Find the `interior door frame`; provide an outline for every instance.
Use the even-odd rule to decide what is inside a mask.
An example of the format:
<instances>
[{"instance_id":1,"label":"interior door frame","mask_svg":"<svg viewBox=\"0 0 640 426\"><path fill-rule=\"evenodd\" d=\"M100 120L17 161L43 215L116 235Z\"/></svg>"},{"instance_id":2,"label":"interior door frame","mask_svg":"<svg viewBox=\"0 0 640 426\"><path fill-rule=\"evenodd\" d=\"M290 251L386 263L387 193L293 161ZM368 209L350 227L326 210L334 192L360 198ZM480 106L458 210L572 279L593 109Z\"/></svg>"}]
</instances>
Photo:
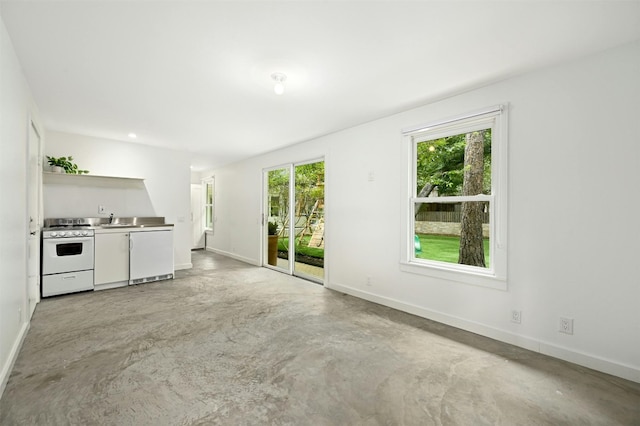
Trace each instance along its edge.
<instances>
[{"instance_id":1,"label":"interior door frame","mask_svg":"<svg viewBox=\"0 0 640 426\"><path fill-rule=\"evenodd\" d=\"M263 184L262 195L262 222L261 226L262 244L261 262L262 266L282 272L324 285L327 279L326 260L325 255L325 265L323 268L323 279L313 276L295 271L295 204L296 200L295 185L295 171L297 166L321 162L325 162L325 174L324 178L325 186L325 192L324 197L326 206L326 156L321 156L309 160L287 163L272 167L264 168L262 174ZM288 254L289 262L288 269L281 268L276 266L269 265L266 259L266 255L268 248L268 239L267 226L269 215L269 203L268 172L270 171L289 168L289 239ZM325 228L326 226L326 212L325 214ZM325 244L325 253L326 251L326 242ZM293 234L294 238L290 238Z\"/></svg>"},{"instance_id":2,"label":"interior door frame","mask_svg":"<svg viewBox=\"0 0 640 426\"><path fill-rule=\"evenodd\" d=\"M28 189L26 195L26 215L28 219L27 228L27 257L25 266L27 270L27 284L25 290L25 303L24 312L29 320L33 314L36 306L41 301L40 292L41 279L40 268L40 236L43 213L42 192L43 154L43 134L33 117L29 116L28 121L26 155L26 173ZM36 158L35 171L35 177L32 171L32 157L35 153ZM35 197L32 196L32 191L35 191ZM31 135L35 134L35 138Z\"/></svg>"},{"instance_id":3,"label":"interior door frame","mask_svg":"<svg viewBox=\"0 0 640 426\"><path fill-rule=\"evenodd\" d=\"M191 193L191 222L192 250L197 249L205 249L205 244L204 208L205 194L203 189L205 186L201 183L191 183L190 187Z\"/></svg>"}]
</instances>

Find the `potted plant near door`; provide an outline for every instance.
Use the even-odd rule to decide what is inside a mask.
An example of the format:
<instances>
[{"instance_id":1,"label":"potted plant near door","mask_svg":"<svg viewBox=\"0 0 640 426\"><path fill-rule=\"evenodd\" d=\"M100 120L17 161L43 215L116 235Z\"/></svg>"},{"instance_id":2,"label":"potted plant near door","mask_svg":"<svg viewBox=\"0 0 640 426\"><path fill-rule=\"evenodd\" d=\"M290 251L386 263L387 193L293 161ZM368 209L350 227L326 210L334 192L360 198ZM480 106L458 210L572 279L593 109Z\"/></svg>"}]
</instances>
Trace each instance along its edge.
<instances>
[{"instance_id":1,"label":"potted plant near door","mask_svg":"<svg viewBox=\"0 0 640 426\"><path fill-rule=\"evenodd\" d=\"M277 266L278 244L277 223L273 222L268 222L268 264L273 266Z\"/></svg>"}]
</instances>

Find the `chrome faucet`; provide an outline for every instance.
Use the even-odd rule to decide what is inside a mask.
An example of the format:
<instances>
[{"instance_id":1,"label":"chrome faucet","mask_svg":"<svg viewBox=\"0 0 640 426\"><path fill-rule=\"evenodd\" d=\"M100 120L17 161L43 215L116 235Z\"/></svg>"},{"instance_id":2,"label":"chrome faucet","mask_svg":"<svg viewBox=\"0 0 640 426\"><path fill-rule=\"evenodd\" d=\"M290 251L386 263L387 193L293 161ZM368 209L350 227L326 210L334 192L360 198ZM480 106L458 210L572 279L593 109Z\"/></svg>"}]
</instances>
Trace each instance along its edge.
<instances>
[{"instance_id":1,"label":"chrome faucet","mask_svg":"<svg viewBox=\"0 0 640 426\"><path fill-rule=\"evenodd\" d=\"M109 217L109 224L112 224L113 222L114 215L112 212Z\"/></svg>"}]
</instances>

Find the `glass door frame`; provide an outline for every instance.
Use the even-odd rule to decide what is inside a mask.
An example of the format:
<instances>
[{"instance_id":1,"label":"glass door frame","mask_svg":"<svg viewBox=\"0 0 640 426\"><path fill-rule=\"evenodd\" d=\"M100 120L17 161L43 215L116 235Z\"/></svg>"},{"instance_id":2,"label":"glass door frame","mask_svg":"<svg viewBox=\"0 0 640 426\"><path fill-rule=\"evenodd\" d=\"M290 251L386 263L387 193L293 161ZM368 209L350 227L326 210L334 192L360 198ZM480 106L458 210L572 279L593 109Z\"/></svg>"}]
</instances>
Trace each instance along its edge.
<instances>
[{"instance_id":1,"label":"glass door frame","mask_svg":"<svg viewBox=\"0 0 640 426\"><path fill-rule=\"evenodd\" d=\"M292 251L292 243L291 238L289 238L287 250L289 254L288 257L288 267L284 268L268 264L268 243L269 239L268 230L268 224L270 216L269 205L269 172L276 170L287 169L289 173L288 190L288 199L289 209L288 213L289 229L289 234L291 231L291 217L296 214L291 210L291 201L295 195L294 180L294 167L292 163L280 165L263 169L263 182L262 223L261 229L262 241L262 266L292 275L293 275L293 262L290 254Z\"/></svg>"},{"instance_id":2,"label":"glass door frame","mask_svg":"<svg viewBox=\"0 0 640 426\"><path fill-rule=\"evenodd\" d=\"M262 214L262 225L261 229L262 235L262 266L305 279L323 285L326 280L326 268L323 266L323 278L296 271L295 266L295 239L296 211L295 207L296 201L296 182L295 175L296 167L299 166L321 162L325 162L325 170L324 174L325 190L324 197L326 201L326 162L325 157L318 157L313 159L297 162L288 163L263 169L263 191ZM269 265L267 261L268 249L268 237L267 226L270 215L269 208L269 182L268 175L271 170L289 169L288 230L288 268L282 268L277 266Z\"/></svg>"}]
</instances>

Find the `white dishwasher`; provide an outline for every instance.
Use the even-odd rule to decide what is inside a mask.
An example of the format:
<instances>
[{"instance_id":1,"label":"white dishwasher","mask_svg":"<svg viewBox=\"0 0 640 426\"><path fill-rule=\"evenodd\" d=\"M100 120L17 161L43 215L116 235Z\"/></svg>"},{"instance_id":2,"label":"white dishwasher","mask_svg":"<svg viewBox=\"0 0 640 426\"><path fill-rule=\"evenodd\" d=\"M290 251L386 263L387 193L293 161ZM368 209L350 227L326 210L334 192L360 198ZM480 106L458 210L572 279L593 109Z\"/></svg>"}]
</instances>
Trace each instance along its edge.
<instances>
[{"instance_id":1,"label":"white dishwasher","mask_svg":"<svg viewBox=\"0 0 640 426\"><path fill-rule=\"evenodd\" d=\"M174 275L174 259L173 236L173 228L162 228L154 227L153 229L149 229L130 231L130 267L129 284L132 285L168 279L172 279Z\"/></svg>"}]
</instances>

